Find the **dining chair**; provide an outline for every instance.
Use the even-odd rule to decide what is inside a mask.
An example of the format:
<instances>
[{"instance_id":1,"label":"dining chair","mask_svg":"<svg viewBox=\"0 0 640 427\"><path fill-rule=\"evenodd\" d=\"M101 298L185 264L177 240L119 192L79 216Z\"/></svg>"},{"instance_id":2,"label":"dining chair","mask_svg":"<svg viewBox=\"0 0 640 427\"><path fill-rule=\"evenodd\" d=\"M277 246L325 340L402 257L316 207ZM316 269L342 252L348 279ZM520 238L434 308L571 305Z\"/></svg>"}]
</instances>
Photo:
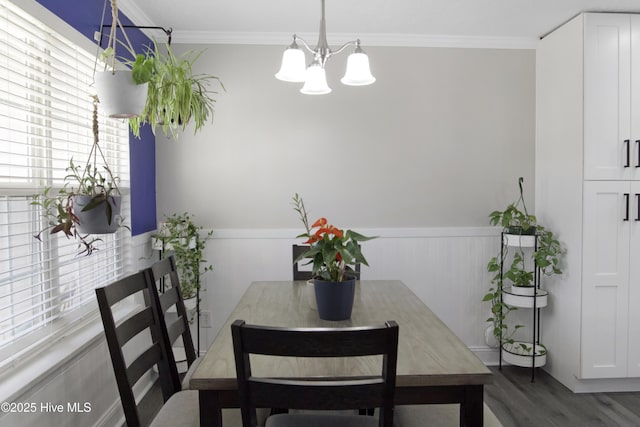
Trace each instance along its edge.
<instances>
[{"instance_id":1,"label":"dining chair","mask_svg":"<svg viewBox=\"0 0 640 427\"><path fill-rule=\"evenodd\" d=\"M158 310L152 302L153 295L150 291L150 279L148 270L144 270L95 290L122 405L126 421L128 427L139 427L141 423L133 390L134 386L145 374L157 366L164 404L151 425L158 426L188 425L197 425L198 405L197 392L193 392L193 397L188 396L192 393L180 392L172 379L171 368L167 355L168 351L161 336ZM136 358L128 363L122 348L136 336L136 346L142 346L146 342L145 346ZM133 297L132 309L123 314L121 305L113 306L129 297Z\"/></svg>"},{"instance_id":2,"label":"dining chair","mask_svg":"<svg viewBox=\"0 0 640 427\"><path fill-rule=\"evenodd\" d=\"M161 320L161 331L164 341L169 344L167 348L172 349L180 337L185 353L188 369L181 382L177 369L171 371L176 373L173 379L179 385L182 390L188 390L190 380L201 359L196 353L191 334L188 315L184 303L174 256L172 255L154 263L149 269L151 279L157 290L161 281L163 292L159 293ZM173 351L169 351L169 363L177 365ZM171 307L175 308L169 312Z\"/></svg>"},{"instance_id":3,"label":"dining chair","mask_svg":"<svg viewBox=\"0 0 640 427\"><path fill-rule=\"evenodd\" d=\"M293 272L293 280L297 280L304 281L312 279L312 272L309 270L300 270L300 266L305 263L302 261L295 262L296 259L309 249L309 246L303 245L299 245L294 244L292 247Z\"/></svg>"},{"instance_id":4,"label":"dining chair","mask_svg":"<svg viewBox=\"0 0 640 427\"><path fill-rule=\"evenodd\" d=\"M162 338L160 320L160 300L149 270L145 269L106 286L95 290L118 388L127 426L132 427L143 426L133 389L136 384L145 374L154 375L153 368L157 368L158 378L164 403L149 425L153 427L199 427L199 396L196 390L180 391L180 387L174 382L174 375L178 373L175 364L171 365L168 355L171 351ZM222 413L224 426L240 426L240 415L237 410L224 409ZM141 347L136 358L126 357L123 348L135 338L136 349ZM130 310L126 310L120 303L127 298L133 298Z\"/></svg>"},{"instance_id":5,"label":"dining chair","mask_svg":"<svg viewBox=\"0 0 640 427\"><path fill-rule=\"evenodd\" d=\"M309 280L313 278L311 270L300 270L301 263L304 264L304 261L295 262L296 259L309 249L309 245L301 245L293 244L292 247L293 272L293 280L298 281L305 281ZM356 278L360 280L360 263L356 263L354 267L352 274L355 274Z\"/></svg>"},{"instance_id":6,"label":"dining chair","mask_svg":"<svg viewBox=\"0 0 640 427\"><path fill-rule=\"evenodd\" d=\"M398 325L393 321L389 321L383 326L352 327L346 328L289 328L249 325L242 320L236 320L231 326L243 427L256 427L256 408L288 408L296 410L321 410L313 413L290 413L273 415L267 418L265 427L290 427L297 426L320 427L392 427L398 339ZM360 376L318 377L287 379L280 377L253 377L250 355L307 358L352 357L383 355L380 374L364 377ZM379 417L329 413L325 412L372 407L380 408Z\"/></svg>"}]
</instances>

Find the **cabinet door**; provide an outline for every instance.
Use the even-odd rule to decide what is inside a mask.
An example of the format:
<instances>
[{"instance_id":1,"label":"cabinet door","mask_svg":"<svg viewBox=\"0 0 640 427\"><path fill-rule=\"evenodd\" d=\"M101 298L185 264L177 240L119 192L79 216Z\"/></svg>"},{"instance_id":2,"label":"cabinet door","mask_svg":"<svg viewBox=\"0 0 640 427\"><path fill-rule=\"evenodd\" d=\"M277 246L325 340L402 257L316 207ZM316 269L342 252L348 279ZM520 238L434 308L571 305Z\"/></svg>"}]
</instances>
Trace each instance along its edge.
<instances>
[{"instance_id":1,"label":"cabinet door","mask_svg":"<svg viewBox=\"0 0 640 427\"><path fill-rule=\"evenodd\" d=\"M631 16L623 14L586 14L585 20L584 81L585 88L584 93L584 180L612 180L631 179L632 167L627 167L627 150L634 148L631 133Z\"/></svg>"},{"instance_id":2,"label":"cabinet door","mask_svg":"<svg viewBox=\"0 0 640 427\"><path fill-rule=\"evenodd\" d=\"M584 184L583 253L583 267L581 331L581 378L614 378L627 376L627 369L629 309L629 226L631 217L627 218L625 194L630 192L630 183L617 181L591 181Z\"/></svg>"},{"instance_id":3,"label":"cabinet door","mask_svg":"<svg viewBox=\"0 0 640 427\"><path fill-rule=\"evenodd\" d=\"M630 263L629 296L629 357L628 376L633 377L640 377L640 182L634 182L631 187L630 220Z\"/></svg>"},{"instance_id":4,"label":"cabinet door","mask_svg":"<svg viewBox=\"0 0 640 427\"><path fill-rule=\"evenodd\" d=\"M632 180L640 180L640 73L637 71L640 70L640 15L631 15L631 69L633 72L631 76L631 85L632 89L631 96L631 136L629 152L629 172ZM628 154L624 153L625 157Z\"/></svg>"}]
</instances>

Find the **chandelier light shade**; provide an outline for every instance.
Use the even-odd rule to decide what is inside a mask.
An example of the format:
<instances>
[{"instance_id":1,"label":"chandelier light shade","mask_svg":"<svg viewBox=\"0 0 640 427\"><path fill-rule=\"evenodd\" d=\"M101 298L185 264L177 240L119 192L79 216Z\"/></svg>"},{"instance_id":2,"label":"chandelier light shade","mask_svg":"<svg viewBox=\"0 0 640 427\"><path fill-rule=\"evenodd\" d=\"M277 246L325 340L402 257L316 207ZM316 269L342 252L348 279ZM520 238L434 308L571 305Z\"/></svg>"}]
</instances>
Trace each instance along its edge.
<instances>
[{"instance_id":1,"label":"chandelier light shade","mask_svg":"<svg viewBox=\"0 0 640 427\"><path fill-rule=\"evenodd\" d=\"M283 54L282 63L280 70L275 76L280 80L288 82L305 82L305 71L306 65L304 52L299 48L296 42L296 38L294 35L294 42L287 48Z\"/></svg>"},{"instance_id":2,"label":"chandelier light shade","mask_svg":"<svg viewBox=\"0 0 640 427\"><path fill-rule=\"evenodd\" d=\"M319 37L317 45L313 50L304 39L293 35L293 43L284 51L280 71L275 75L277 79L288 82L305 82L300 93L317 95L330 93L331 89L328 85L326 79L325 65L331 56L341 52L350 46L355 45L355 51L348 57L346 73L341 80L343 84L353 86L362 86L374 83L376 79L371 74L368 57L360 45L359 39L345 43L341 47L334 51L329 48L326 36L325 5L325 0L321 0L321 16ZM313 56L312 62L306 67L304 52L297 43L298 39Z\"/></svg>"},{"instance_id":3,"label":"chandelier light shade","mask_svg":"<svg viewBox=\"0 0 640 427\"><path fill-rule=\"evenodd\" d=\"M320 63L315 61L307 68L304 81L305 83L300 92L304 94L317 95L327 94L331 92L326 80L326 74L325 70Z\"/></svg>"},{"instance_id":4,"label":"chandelier light shade","mask_svg":"<svg viewBox=\"0 0 640 427\"><path fill-rule=\"evenodd\" d=\"M359 46L359 40L356 41L356 50L348 57L347 64L347 68L344 77L340 80L344 85L359 86L368 85L374 83L376 79L370 72L369 61L368 57Z\"/></svg>"}]
</instances>

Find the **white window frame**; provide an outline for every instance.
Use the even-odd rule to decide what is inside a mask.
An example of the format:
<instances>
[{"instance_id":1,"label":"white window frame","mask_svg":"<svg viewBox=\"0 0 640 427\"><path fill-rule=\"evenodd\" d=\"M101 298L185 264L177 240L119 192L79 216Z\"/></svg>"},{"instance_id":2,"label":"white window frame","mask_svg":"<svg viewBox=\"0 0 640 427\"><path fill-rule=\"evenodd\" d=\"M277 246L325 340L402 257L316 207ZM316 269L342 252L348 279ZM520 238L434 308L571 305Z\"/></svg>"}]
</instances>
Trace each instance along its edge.
<instances>
[{"instance_id":1,"label":"white window frame","mask_svg":"<svg viewBox=\"0 0 640 427\"><path fill-rule=\"evenodd\" d=\"M59 33L70 33L68 28L61 26L64 31L54 30L31 15L18 10L14 4L5 0L0 0L0 35L0 62L0 92L4 92L0 100L0 115L9 115L7 105L11 101L5 93L14 92L22 84L18 96L37 98L35 103L27 102L23 121L0 119L0 207L0 255L0 296L0 376L24 361L24 357L55 343L87 322L97 322L97 309L93 288L107 284L132 271L130 231L121 228L115 235L103 236L104 241L99 243L100 249L90 256L77 256L76 242L61 235L42 234L42 243L31 237L44 227L41 212L27 201L35 194L41 193L46 186L61 186L65 173L63 163L73 156L76 163L84 163L91 145L91 79L87 80L87 58L95 58L95 52L88 49L93 44L72 42ZM66 78L72 79L71 83L47 82L46 78L56 79L58 75L49 76L48 59L42 60L42 67L34 73L40 81L33 84L6 83L12 68L21 68L21 63L14 48L9 56L6 51L10 43L7 31L17 32L13 26L10 31L6 22L10 13L12 21L16 21L15 14L22 15L24 27L36 26L32 37L41 37L29 54L33 57L46 56L48 49L55 55L72 51L81 65L75 66ZM121 178L120 187L124 201L122 215L129 219L129 174L128 151L129 132L126 123L100 117L101 147L114 155L109 160L113 173ZM25 334L3 331L2 324L17 317L18 305L13 299L8 303L7 295L17 295L14 284L27 277L38 277L29 290L34 297L27 298L33 307L40 306L51 314L46 320ZM48 85L60 85L64 87L75 87L75 100L70 94L63 100L80 106L71 116L47 109L60 99L44 99L48 96L37 91ZM16 151L22 144L11 144L12 134L8 128L14 126L30 135L25 138L45 141L46 145L58 144L54 149L41 147L28 155L16 156ZM29 254L13 258L21 249L11 244L13 238L27 245ZM20 165L16 178L7 172L14 163ZM34 257L33 262L25 269L24 262L25 257ZM35 313L31 307L31 317L43 318L42 311ZM12 269L13 262L22 261L21 269ZM34 118L38 125L24 127ZM69 129L73 135L64 136L64 129ZM74 59L65 57L61 60L63 64ZM28 168L22 163L27 157L29 162ZM42 12L42 8L37 4L34 10ZM81 120L86 109L87 120ZM61 147L60 141L65 141L67 147ZM8 65L10 61L17 61L12 67ZM33 10L35 5L26 5Z\"/></svg>"}]
</instances>

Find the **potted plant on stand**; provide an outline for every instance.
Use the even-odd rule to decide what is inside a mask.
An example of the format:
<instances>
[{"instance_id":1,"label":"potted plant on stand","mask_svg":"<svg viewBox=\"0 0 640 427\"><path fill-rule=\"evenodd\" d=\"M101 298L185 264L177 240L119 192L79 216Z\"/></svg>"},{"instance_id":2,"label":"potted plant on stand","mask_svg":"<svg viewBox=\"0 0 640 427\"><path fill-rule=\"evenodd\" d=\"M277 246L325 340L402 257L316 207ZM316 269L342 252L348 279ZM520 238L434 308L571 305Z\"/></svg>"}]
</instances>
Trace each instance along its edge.
<instances>
[{"instance_id":1,"label":"potted plant on stand","mask_svg":"<svg viewBox=\"0 0 640 427\"><path fill-rule=\"evenodd\" d=\"M321 319L336 321L350 319L354 300L356 279L353 268L355 264L359 263L369 266L361 251L359 242L365 241L375 238L365 236L350 230L342 230L328 223L326 218L320 218L310 226L305 206L301 198L296 194L293 199L294 208L299 214L305 228L306 232L296 237L307 239L304 243L310 245L308 250L300 255L294 262L309 259L308 263L312 263L312 272L318 312Z\"/></svg>"},{"instance_id":2,"label":"potted plant on stand","mask_svg":"<svg viewBox=\"0 0 640 427\"><path fill-rule=\"evenodd\" d=\"M500 253L496 256L491 258L487 265L487 270L494 275L491 282L492 286L484 296L483 301L491 303L491 315L487 320L490 324L485 335L487 342L493 334L493 342L512 354L531 354L534 347L531 343L516 341L514 337L517 330L524 326L517 324L511 329L506 320L508 314L518 308L541 308L547 305L547 292L540 288L540 275L549 276L562 273L559 267L562 248L554 234L539 223L534 215L528 213L523 194L523 177L518 181L520 194L516 202L509 204L505 210L492 212L489 216L491 225L498 225L502 226ZM535 345L537 355L544 356L547 350L541 345Z\"/></svg>"},{"instance_id":3,"label":"potted plant on stand","mask_svg":"<svg viewBox=\"0 0 640 427\"><path fill-rule=\"evenodd\" d=\"M174 253L182 293L187 308L191 313L197 308L199 301L199 292L201 288L201 276L214 268L204 258L204 251L207 239L214 233L210 230L205 236L201 235L203 227L195 225L193 215L185 212L181 214L173 214L166 216L157 233L153 235L155 242L154 247L160 250L161 258Z\"/></svg>"},{"instance_id":4,"label":"potted plant on stand","mask_svg":"<svg viewBox=\"0 0 640 427\"><path fill-rule=\"evenodd\" d=\"M102 240L95 234L107 234L116 232L120 226L128 228L122 224L123 220L120 214L122 202L122 197L118 188L118 177L113 176L99 145L98 112L98 98L94 96L93 109L93 142L87 162L84 168L70 160L63 186L57 193L53 193L52 187L47 187L42 194L35 195L34 205L40 206L43 210L47 226L35 236L40 241L43 232L49 230L51 234L62 232L68 238L74 238L78 240L80 254L91 255L96 248L96 243ZM98 168L98 153L103 163L102 168Z\"/></svg>"}]
</instances>

